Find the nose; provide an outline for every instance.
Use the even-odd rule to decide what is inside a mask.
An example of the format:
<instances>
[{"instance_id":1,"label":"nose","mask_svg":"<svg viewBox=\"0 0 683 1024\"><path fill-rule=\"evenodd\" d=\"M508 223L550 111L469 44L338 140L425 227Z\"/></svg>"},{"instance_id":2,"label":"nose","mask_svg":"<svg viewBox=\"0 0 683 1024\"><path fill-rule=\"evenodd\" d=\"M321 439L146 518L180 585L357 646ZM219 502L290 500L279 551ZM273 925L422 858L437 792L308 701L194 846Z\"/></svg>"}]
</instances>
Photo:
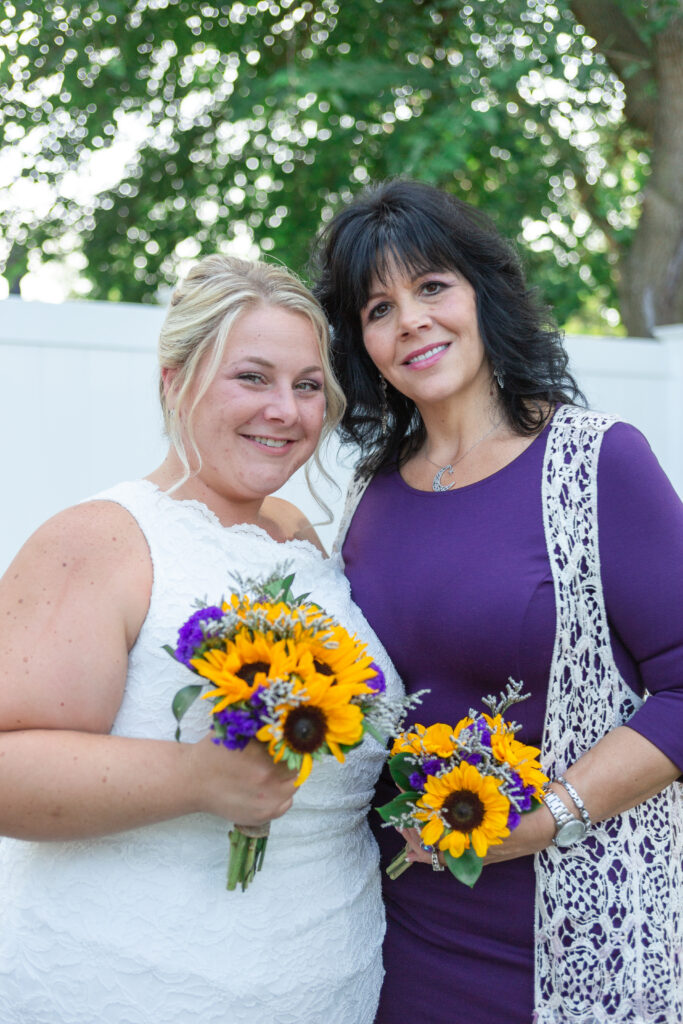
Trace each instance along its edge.
<instances>
[{"instance_id":1,"label":"nose","mask_svg":"<svg viewBox=\"0 0 683 1024\"><path fill-rule=\"evenodd\" d=\"M291 387L283 385L274 389L269 396L269 400L264 411L265 418L269 421L290 425L296 422L299 416L299 410L294 392Z\"/></svg>"},{"instance_id":2,"label":"nose","mask_svg":"<svg viewBox=\"0 0 683 1024\"><path fill-rule=\"evenodd\" d=\"M428 311L416 296L408 296L403 299L399 305L399 313L398 322L401 335L410 335L423 329L430 326L431 320Z\"/></svg>"}]
</instances>

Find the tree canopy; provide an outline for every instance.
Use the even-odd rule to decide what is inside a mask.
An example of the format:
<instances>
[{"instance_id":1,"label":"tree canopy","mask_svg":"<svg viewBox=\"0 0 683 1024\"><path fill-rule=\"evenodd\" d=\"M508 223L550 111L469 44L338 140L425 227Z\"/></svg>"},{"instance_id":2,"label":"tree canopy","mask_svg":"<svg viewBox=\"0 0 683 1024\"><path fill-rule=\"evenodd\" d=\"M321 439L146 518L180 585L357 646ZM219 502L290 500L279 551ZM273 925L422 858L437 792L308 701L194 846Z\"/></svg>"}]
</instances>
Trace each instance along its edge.
<instances>
[{"instance_id":1,"label":"tree canopy","mask_svg":"<svg viewBox=\"0 0 683 1024\"><path fill-rule=\"evenodd\" d=\"M403 174L436 184L482 207L523 252L530 278L556 308L558 319L595 324L618 308L630 333L648 334L654 324L683 320L683 80L683 0L318 0L255 0L251 3L177 0L26 0L15 8L7 3L0 27L0 93L4 101L1 157L22 189L23 203L7 202L0 209L5 238L5 275L14 282L25 273L31 251L54 260L81 250L91 297L152 302L186 259L252 238L261 250L305 274L312 237L335 209L368 182ZM132 141L124 173L95 192L86 186L94 166L106 171L124 137Z\"/></svg>"}]
</instances>

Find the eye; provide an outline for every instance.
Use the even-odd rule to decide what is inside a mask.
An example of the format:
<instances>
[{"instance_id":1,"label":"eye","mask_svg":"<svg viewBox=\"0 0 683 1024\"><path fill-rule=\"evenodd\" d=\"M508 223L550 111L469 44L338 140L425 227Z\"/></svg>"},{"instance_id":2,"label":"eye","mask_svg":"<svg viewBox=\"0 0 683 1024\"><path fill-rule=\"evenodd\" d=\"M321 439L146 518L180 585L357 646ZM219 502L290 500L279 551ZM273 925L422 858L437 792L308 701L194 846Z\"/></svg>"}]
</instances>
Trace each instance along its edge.
<instances>
[{"instance_id":1,"label":"eye","mask_svg":"<svg viewBox=\"0 0 683 1024\"><path fill-rule=\"evenodd\" d=\"M321 391L323 388L322 382L310 379L306 379L298 382L295 386L296 390L306 393L313 393Z\"/></svg>"},{"instance_id":2,"label":"eye","mask_svg":"<svg viewBox=\"0 0 683 1024\"><path fill-rule=\"evenodd\" d=\"M237 379L252 384L262 384L266 382L263 375L255 371L245 371L237 374Z\"/></svg>"},{"instance_id":3,"label":"eye","mask_svg":"<svg viewBox=\"0 0 683 1024\"><path fill-rule=\"evenodd\" d=\"M379 302L368 310L366 317L368 322L379 319L386 315L390 307L387 302Z\"/></svg>"},{"instance_id":4,"label":"eye","mask_svg":"<svg viewBox=\"0 0 683 1024\"><path fill-rule=\"evenodd\" d=\"M423 283L421 287L422 292L429 296L438 294L447 286L445 282L438 280L430 280Z\"/></svg>"}]
</instances>

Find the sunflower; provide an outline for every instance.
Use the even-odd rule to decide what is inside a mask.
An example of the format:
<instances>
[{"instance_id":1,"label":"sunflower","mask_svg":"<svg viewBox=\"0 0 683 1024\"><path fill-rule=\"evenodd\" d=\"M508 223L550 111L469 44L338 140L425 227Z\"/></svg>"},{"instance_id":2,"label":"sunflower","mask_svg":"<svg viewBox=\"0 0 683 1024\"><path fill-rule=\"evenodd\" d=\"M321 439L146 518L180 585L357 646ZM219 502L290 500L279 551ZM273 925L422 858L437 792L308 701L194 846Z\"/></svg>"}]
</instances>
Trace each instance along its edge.
<instances>
[{"instance_id":1,"label":"sunflower","mask_svg":"<svg viewBox=\"0 0 683 1024\"><path fill-rule=\"evenodd\" d=\"M213 708L213 714L236 702L249 699L258 687L266 684L268 678L287 678L295 668L296 656L287 641L275 641L261 633L253 633L247 629L241 629L232 640L226 640L224 648L208 650L201 658L192 659L191 664L198 674L216 684L216 688L202 695L204 699L219 698Z\"/></svg>"},{"instance_id":2,"label":"sunflower","mask_svg":"<svg viewBox=\"0 0 683 1024\"><path fill-rule=\"evenodd\" d=\"M300 757L300 769L296 782L299 786L311 773L313 758L329 751L342 763L345 757L340 745L351 746L357 744L363 736L362 710L351 702L354 687L335 685L333 678L319 674L312 668L299 679L294 676L291 701L285 700L274 709L274 720L261 727L256 738L269 744L269 752L276 763L290 752Z\"/></svg>"},{"instance_id":3,"label":"sunflower","mask_svg":"<svg viewBox=\"0 0 683 1024\"><path fill-rule=\"evenodd\" d=\"M448 758L453 754L456 748L453 738L453 731L451 727L442 723L437 723L428 727L425 731L422 737L422 746L425 753L435 755L441 758Z\"/></svg>"},{"instance_id":4,"label":"sunflower","mask_svg":"<svg viewBox=\"0 0 683 1024\"><path fill-rule=\"evenodd\" d=\"M399 734L394 741L390 752L390 756L400 753L412 753L418 755L422 753L422 737L427 729L423 725L416 723L413 727L414 731L406 731Z\"/></svg>"},{"instance_id":5,"label":"sunflower","mask_svg":"<svg viewBox=\"0 0 683 1024\"><path fill-rule=\"evenodd\" d=\"M317 672L334 678L335 682L340 685L363 684L377 674L373 664L372 656L366 653L366 646L348 633L346 629L327 620L323 629L305 630L296 640L309 648ZM365 686L358 693L372 693L371 687Z\"/></svg>"},{"instance_id":6,"label":"sunflower","mask_svg":"<svg viewBox=\"0 0 683 1024\"><path fill-rule=\"evenodd\" d=\"M429 846L437 844L439 848L457 858L471 846L479 857L485 857L489 846L498 844L510 834L507 824L510 803L500 791L501 782L493 777L481 775L473 765L464 762L446 774L427 777L424 795L416 802L419 809L414 815L417 820L425 822L420 832L423 843Z\"/></svg>"},{"instance_id":7,"label":"sunflower","mask_svg":"<svg viewBox=\"0 0 683 1024\"><path fill-rule=\"evenodd\" d=\"M507 762L520 777L524 786L534 786L536 799L541 799L543 786L548 780L537 760L541 752L538 748L526 745L514 739L513 735L507 731L503 733L493 733L491 737L491 744L494 757L500 762Z\"/></svg>"}]
</instances>

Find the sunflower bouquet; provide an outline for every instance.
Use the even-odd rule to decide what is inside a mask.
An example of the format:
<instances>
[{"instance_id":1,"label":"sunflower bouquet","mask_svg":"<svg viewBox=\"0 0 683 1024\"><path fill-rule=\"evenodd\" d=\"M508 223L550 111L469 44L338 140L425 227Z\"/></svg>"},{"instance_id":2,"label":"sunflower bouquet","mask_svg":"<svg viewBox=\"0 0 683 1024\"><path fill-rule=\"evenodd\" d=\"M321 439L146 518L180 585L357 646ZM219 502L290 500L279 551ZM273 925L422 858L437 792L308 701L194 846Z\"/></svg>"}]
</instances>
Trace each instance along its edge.
<instances>
[{"instance_id":1,"label":"sunflower bouquet","mask_svg":"<svg viewBox=\"0 0 683 1024\"><path fill-rule=\"evenodd\" d=\"M489 695L483 701L491 713L478 714L473 710L453 727L440 723L427 727L417 724L398 735L392 747L389 768L393 779L402 792L389 803L377 809L386 824L399 828L418 828L423 847L442 852L446 865L457 879L471 887L478 879L489 847L500 843L518 826L522 814L541 806L543 786L547 779L538 760L539 750L514 739L520 727L517 723L503 720L503 715L511 705L528 698L521 693L522 684L511 681L498 699ZM388 867L387 872L393 880L409 866L407 845Z\"/></svg>"},{"instance_id":2,"label":"sunflower bouquet","mask_svg":"<svg viewBox=\"0 0 683 1024\"><path fill-rule=\"evenodd\" d=\"M180 628L176 646L164 649L205 681L183 687L174 697L172 709L177 722L176 739L180 739L180 722L198 696L211 702L213 741L231 749L243 749L252 738L265 743L273 759L298 772L297 787L309 776L314 761L330 753L340 762L369 732L382 743L398 728L408 703L406 699L390 702L385 693L385 678L364 645L317 605L291 592L295 574L284 575L284 566L264 581L235 579L239 588L218 605L201 604ZM269 827L236 826L231 832L227 887L231 891L239 884L244 891L263 863Z\"/></svg>"}]
</instances>

